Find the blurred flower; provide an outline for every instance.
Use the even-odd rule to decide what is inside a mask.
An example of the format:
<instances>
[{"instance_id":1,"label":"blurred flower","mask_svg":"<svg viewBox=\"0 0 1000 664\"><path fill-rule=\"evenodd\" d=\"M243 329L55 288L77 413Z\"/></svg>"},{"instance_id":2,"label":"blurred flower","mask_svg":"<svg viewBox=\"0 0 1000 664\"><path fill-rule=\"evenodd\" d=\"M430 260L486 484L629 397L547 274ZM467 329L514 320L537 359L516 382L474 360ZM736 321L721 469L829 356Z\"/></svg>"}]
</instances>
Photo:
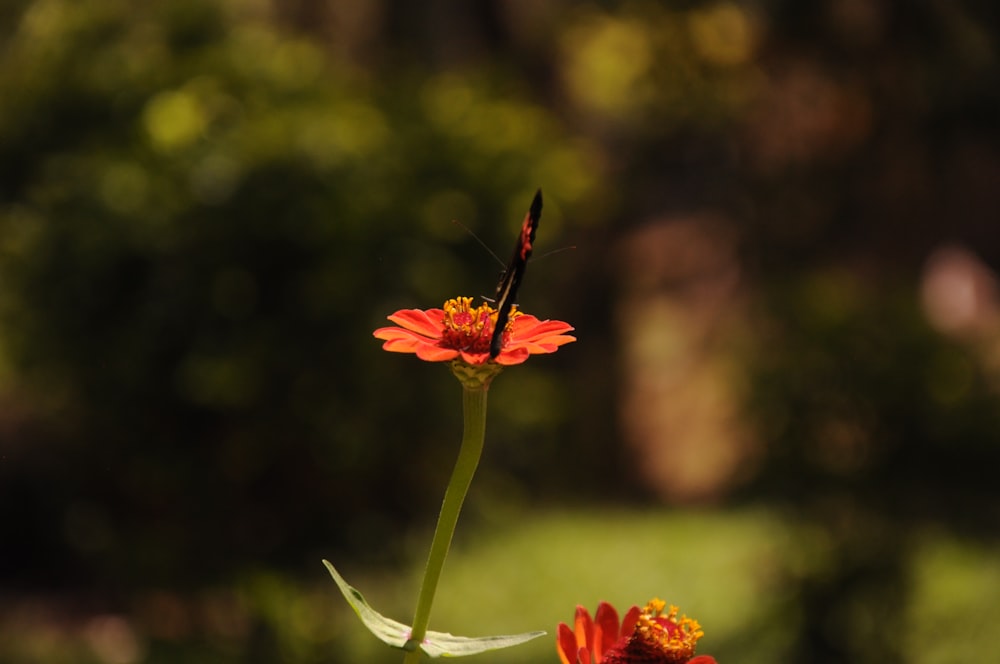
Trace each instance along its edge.
<instances>
[{"instance_id":1,"label":"blurred flower","mask_svg":"<svg viewBox=\"0 0 1000 664\"><path fill-rule=\"evenodd\" d=\"M626 615L620 629L618 615L614 607L606 602L600 602L593 621L586 607L577 606L573 630L564 623L559 624L557 636L557 650L563 664L591 664L591 655L594 662L601 663L609 651L624 647L627 637L634 631L640 612L639 607L633 606Z\"/></svg>"},{"instance_id":2,"label":"blurred flower","mask_svg":"<svg viewBox=\"0 0 1000 664\"><path fill-rule=\"evenodd\" d=\"M577 607L573 630L564 623L558 626L557 651L563 664L715 664L715 659L709 656L693 657L696 644L703 634L698 622L682 615L678 618L678 608L671 605L664 615L665 602L654 598L641 610L636 606L630 607L619 627L618 613L609 603L601 602L593 620L583 606Z\"/></svg>"},{"instance_id":3,"label":"blurred flower","mask_svg":"<svg viewBox=\"0 0 1000 664\"><path fill-rule=\"evenodd\" d=\"M459 297L447 301L442 309L407 309L398 311L387 318L399 326L375 329L374 336L384 341L383 349L394 352L414 353L422 360L436 362L459 360L464 364L476 366L487 364L497 311L485 303L477 307L472 307L472 297ZM510 366L525 362L530 355L552 353L560 346L575 341L575 337L566 334L575 328L562 321L541 321L535 317L514 310L503 333L504 339L501 351L493 361L496 364Z\"/></svg>"}]
</instances>

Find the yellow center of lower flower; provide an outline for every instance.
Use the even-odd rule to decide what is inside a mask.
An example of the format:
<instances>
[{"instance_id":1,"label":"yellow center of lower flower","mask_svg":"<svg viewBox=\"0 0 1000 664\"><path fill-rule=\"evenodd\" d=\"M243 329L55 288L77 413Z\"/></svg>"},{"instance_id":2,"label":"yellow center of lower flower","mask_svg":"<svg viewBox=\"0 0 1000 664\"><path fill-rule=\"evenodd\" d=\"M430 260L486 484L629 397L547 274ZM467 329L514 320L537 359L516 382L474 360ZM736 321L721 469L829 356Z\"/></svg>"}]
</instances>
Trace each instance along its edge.
<instances>
[{"instance_id":1,"label":"yellow center of lower flower","mask_svg":"<svg viewBox=\"0 0 1000 664\"><path fill-rule=\"evenodd\" d=\"M652 599L643 610L636 625L635 636L644 646L665 656L665 661L672 661L684 662L693 656L697 642L704 634L698 622L683 615L678 618L678 607L671 605L664 615L666 604L662 600Z\"/></svg>"},{"instance_id":2,"label":"yellow center of lower flower","mask_svg":"<svg viewBox=\"0 0 1000 664\"><path fill-rule=\"evenodd\" d=\"M472 297L459 297L451 299L444 303L444 331L441 339L447 347L468 352L488 353L498 312L487 303L474 307ZM515 309L511 312L507 325L508 330L512 322L520 313Z\"/></svg>"}]
</instances>

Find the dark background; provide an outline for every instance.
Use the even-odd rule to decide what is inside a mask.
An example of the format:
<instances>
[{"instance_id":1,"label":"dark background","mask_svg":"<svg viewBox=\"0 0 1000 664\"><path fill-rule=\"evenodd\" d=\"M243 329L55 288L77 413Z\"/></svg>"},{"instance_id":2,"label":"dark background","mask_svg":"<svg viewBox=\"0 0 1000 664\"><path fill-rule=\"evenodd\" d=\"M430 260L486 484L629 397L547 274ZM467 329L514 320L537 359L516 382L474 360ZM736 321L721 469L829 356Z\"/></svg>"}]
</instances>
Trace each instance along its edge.
<instances>
[{"instance_id":1,"label":"dark background","mask_svg":"<svg viewBox=\"0 0 1000 664\"><path fill-rule=\"evenodd\" d=\"M491 294L500 268L456 219L504 258L536 186L547 196L536 248L520 297L526 312L573 323L580 341L500 375L492 389L487 453L462 523L456 556L485 540L503 561L526 556L512 579L469 583L464 596L526 584L560 609L524 629L547 629L623 587L589 566L598 553L627 572L633 556L612 551L653 530L649 553L684 550L706 562L691 597L719 662L946 662L994 652L1000 503L1000 307L995 270L1000 260L1000 62L997 9L992 2L609 2L246 3L212 0L135 3L3 2L0 25L0 658L13 662L359 661L396 654L365 650L318 561L330 557L407 616L461 427L459 388L443 367L383 352L370 334L395 309L436 307L451 296ZM727 600L725 574L710 563L709 540L721 549L773 545L739 572L760 585L740 607ZM492 532L542 533L539 522L569 528L577 542L528 540L528 554ZM664 582L622 602L669 599L688 572L663 569ZM587 590L537 579L550 556ZM668 519L616 531L626 514ZM709 636L720 604L734 617ZM512 651L482 661L523 661ZM556 661L548 643L533 657Z\"/></svg>"}]
</instances>

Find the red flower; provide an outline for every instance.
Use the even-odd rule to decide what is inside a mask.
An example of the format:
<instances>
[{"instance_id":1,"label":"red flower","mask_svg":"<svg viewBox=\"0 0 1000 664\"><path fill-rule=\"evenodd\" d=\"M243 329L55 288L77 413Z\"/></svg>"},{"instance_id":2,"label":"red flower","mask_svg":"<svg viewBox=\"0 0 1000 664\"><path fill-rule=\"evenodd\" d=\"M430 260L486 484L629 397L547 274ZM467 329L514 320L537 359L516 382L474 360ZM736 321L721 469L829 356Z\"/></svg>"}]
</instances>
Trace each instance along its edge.
<instances>
[{"instance_id":1,"label":"red flower","mask_svg":"<svg viewBox=\"0 0 1000 664\"><path fill-rule=\"evenodd\" d=\"M484 365L490 361L489 352L497 313L488 303L472 308L472 298L461 297L446 301L442 309L417 310L413 309L399 310L387 318L399 327L385 327L375 330L374 337L384 340L383 349L394 352L415 353L422 361L443 362L458 359L469 365ZM541 321L535 317L514 310L505 328L502 350L493 362L500 365L514 365L522 363L531 355L555 352L560 346L575 341L575 337L566 334L575 328L562 321Z\"/></svg>"},{"instance_id":2,"label":"red flower","mask_svg":"<svg viewBox=\"0 0 1000 664\"><path fill-rule=\"evenodd\" d=\"M577 606L573 630L564 623L559 623L557 639L557 650L563 664L591 664L592 661L600 664L608 651L624 646L627 636L632 633L639 614L638 607L633 606L626 615L620 630L618 615L614 607L606 602L600 602L593 621L585 606Z\"/></svg>"},{"instance_id":3,"label":"red flower","mask_svg":"<svg viewBox=\"0 0 1000 664\"><path fill-rule=\"evenodd\" d=\"M678 615L678 607L670 606L667 615L663 614L665 603L655 598L642 611L635 605L627 612L620 626L617 611L608 603L600 602L593 621L584 606L577 607L573 630L563 623L558 626L557 650L562 664L716 664L715 659L709 656L693 657L696 644L703 634L697 621Z\"/></svg>"}]
</instances>

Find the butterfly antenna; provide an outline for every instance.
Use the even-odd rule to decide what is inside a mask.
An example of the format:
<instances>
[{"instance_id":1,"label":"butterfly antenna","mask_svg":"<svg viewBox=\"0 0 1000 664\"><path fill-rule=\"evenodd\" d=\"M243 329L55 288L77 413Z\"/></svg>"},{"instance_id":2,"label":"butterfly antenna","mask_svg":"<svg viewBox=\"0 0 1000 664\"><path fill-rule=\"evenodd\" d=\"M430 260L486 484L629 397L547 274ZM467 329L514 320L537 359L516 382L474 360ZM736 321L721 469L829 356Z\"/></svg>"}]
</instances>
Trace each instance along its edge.
<instances>
[{"instance_id":1,"label":"butterfly antenna","mask_svg":"<svg viewBox=\"0 0 1000 664\"><path fill-rule=\"evenodd\" d=\"M574 245L570 245L548 251L547 252L536 257L535 258L536 261L553 255L567 251L575 250L578 248Z\"/></svg>"},{"instance_id":2,"label":"butterfly antenna","mask_svg":"<svg viewBox=\"0 0 1000 664\"><path fill-rule=\"evenodd\" d=\"M485 251L490 254L501 267L505 266L504 262L499 257L480 237L464 224L457 220L452 220L452 223L458 225L466 231Z\"/></svg>"}]
</instances>

